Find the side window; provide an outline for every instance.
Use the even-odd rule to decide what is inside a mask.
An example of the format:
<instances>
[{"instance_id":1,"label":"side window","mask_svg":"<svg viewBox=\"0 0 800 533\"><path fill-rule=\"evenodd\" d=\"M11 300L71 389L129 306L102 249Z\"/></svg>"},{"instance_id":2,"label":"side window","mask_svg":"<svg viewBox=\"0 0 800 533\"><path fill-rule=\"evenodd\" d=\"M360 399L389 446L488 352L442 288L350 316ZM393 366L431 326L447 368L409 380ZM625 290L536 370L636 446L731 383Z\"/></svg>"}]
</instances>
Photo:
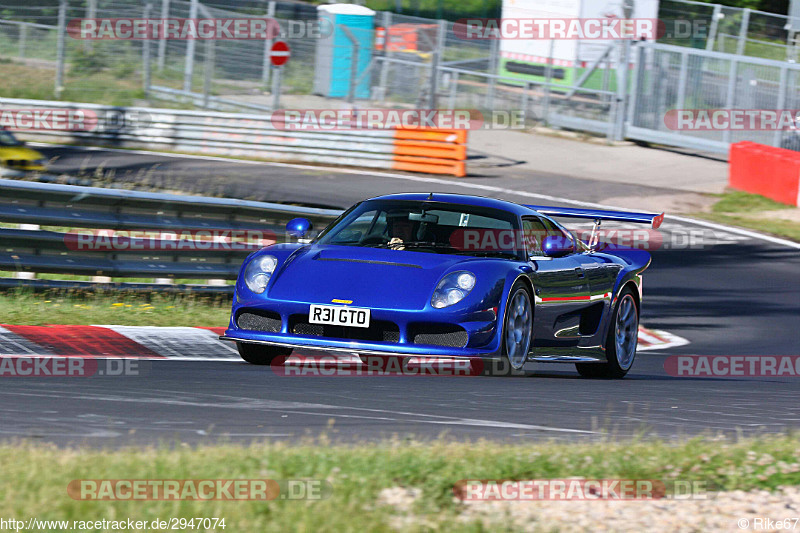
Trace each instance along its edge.
<instances>
[{"instance_id":1,"label":"side window","mask_svg":"<svg viewBox=\"0 0 800 533\"><path fill-rule=\"evenodd\" d=\"M541 242L546 233L545 227L540 219L533 217L527 217L522 220L523 235L527 256L539 256L543 255Z\"/></svg>"},{"instance_id":2,"label":"side window","mask_svg":"<svg viewBox=\"0 0 800 533\"><path fill-rule=\"evenodd\" d=\"M353 244L359 242L365 236L372 226L376 213L375 209L363 213L345 228L333 235L330 242L333 244Z\"/></svg>"}]
</instances>

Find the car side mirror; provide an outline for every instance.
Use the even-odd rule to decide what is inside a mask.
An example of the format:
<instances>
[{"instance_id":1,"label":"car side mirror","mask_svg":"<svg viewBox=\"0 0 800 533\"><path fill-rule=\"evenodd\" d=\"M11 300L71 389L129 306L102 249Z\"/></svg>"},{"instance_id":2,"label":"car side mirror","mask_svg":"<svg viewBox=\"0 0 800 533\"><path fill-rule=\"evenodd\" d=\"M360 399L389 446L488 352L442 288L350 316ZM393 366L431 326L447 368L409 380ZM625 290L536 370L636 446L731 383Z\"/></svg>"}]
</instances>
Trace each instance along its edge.
<instances>
[{"instance_id":1,"label":"car side mirror","mask_svg":"<svg viewBox=\"0 0 800 533\"><path fill-rule=\"evenodd\" d=\"M295 218L288 222L285 227L287 235L297 238L303 238L312 230L313 226L309 220L304 218Z\"/></svg>"},{"instance_id":2,"label":"car side mirror","mask_svg":"<svg viewBox=\"0 0 800 533\"><path fill-rule=\"evenodd\" d=\"M573 240L565 236L552 235L544 237L542 241L542 250L545 256L553 258L562 257L574 252L574 244Z\"/></svg>"}]
</instances>

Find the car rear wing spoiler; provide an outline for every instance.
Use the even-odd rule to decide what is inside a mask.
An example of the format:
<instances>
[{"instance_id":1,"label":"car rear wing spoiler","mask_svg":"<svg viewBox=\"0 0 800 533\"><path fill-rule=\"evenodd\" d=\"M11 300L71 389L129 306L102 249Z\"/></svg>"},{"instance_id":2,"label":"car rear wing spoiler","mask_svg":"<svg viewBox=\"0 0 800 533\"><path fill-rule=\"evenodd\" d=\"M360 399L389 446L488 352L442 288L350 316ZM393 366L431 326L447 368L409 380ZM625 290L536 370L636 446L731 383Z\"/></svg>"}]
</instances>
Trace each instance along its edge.
<instances>
[{"instance_id":1,"label":"car rear wing spoiler","mask_svg":"<svg viewBox=\"0 0 800 533\"><path fill-rule=\"evenodd\" d=\"M653 229L657 229L662 224L664 217L664 213L657 214L634 212L573 208L556 207L552 206L525 205L525 207L535 210L542 214L549 216L592 219L596 221L603 220L608 220L646 224L650 224Z\"/></svg>"}]
</instances>

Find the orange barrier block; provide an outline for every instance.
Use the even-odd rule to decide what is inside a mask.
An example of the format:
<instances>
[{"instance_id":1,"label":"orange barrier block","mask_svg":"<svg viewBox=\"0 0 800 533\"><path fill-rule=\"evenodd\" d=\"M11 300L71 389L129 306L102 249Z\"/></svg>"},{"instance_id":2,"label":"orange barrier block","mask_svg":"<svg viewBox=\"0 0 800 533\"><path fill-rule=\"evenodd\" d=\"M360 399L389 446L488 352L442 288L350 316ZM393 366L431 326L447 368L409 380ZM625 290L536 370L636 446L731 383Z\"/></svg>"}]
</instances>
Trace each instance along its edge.
<instances>
[{"instance_id":1,"label":"orange barrier block","mask_svg":"<svg viewBox=\"0 0 800 533\"><path fill-rule=\"evenodd\" d=\"M731 145L729 161L729 186L735 189L761 195L782 203L800 207L800 152L760 144L747 141L743 141Z\"/></svg>"},{"instance_id":2,"label":"orange barrier block","mask_svg":"<svg viewBox=\"0 0 800 533\"><path fill-rule=\"evenodd\" d=\"M466 146L462 144L455 144L435 142L425 142L396 140L394 144L394 154L399 155L404 155L430 157L447 159L462 160L466 160Z\"/></svg>"},{"instance_id":3,"label":"orange barrier block","mask_svg":"<svg viewBox=\"0 0 800 533\"><path fill-rule=\"evenodd\" d=\"M410 140L435 141L462 144L466 144L467 140L467 130L445 130L417 128L410 128L406 129L395 129L395 139Z\"/></svg>"},{"instance_id":4,"label":"orange barrier block","mask_svg":"<svg viewBox=\"0 0 800 533\"><path fill-rule=\"evenodd\" d=\"M451 130L416 128L397 128L394 135L393 169L416 172L453 175L459 177L466 176L466 152L467 130Z\"/></svg>"},{"instance_id":5,"label":"orange barrier block","mask_svg":"<svg viewBox=\"0 0 800 533\"><path fill-rule=\"evenodd\" d=\"M435 164L395 160L392 164L392 169L395 170L426 173L450 175L458 177L462 177L466 176L466 169L464 161L452 161L446 164Z\"/></svg>"}]
</instances>

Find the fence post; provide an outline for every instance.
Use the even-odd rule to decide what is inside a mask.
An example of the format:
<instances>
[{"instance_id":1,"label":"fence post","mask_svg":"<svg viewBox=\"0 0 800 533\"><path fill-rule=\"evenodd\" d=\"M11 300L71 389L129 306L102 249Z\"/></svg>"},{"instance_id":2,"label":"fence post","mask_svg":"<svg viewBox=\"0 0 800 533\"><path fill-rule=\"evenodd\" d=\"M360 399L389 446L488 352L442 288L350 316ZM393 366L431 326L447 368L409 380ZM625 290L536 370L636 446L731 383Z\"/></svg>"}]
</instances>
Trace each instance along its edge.
<instances>
[{"instance_id":1,"label":"fence post","mask_svg":"<svg viewBox=\"0 0 800 533\"><path fill-rule=\"evenodd\" d=\"M264 49L262 63L262 83L264 87L268 87L269 83L271 68L271 48L273 44L273 39L266 39L264 45ZM271 19L275 17L275 12L276 4L274 0L271 0L268 4L266 16Z\"/></svg>"},{"instance_id":2,"label":"fence post","mask_svg":"<svg viewBox=\"0 0 800 533\"><path fill-rule=\"evenodd\" d=\"M204 109L209 109L211 95L210 94L215 62L215 39L210 39L205 41L205 53L203 71L204 76L203 83L203 93L202 104ZM211 19L213 15L206 6L201 4L199 8L202 12L202 16L206 18Z\"/></svg>"},{"instance_id":3,"label":"fence post","mask_svg":"<svg viewBox=\"0 0 800 533\"><path fill-rule=\"evenodd\" d=\"M166 40L164 31L162 30L159 37L158 54L157 64L159 72L163 70L165 66ZM165 20L169 17L170 0L162 0L161 11L161 17L162 25L165 24Z\"/></svg>"},{"instance_id":4,"label":"fence post","mask_svg":"<svg viewBox=\"0 0 800 533\"><path fill-rule=\"evenodd\" d=\"M527 115L528 97L530 89L531 83L526 81L523 87L523 91L521 99L521 110L523 126L527 123Z\"/></svg>"},{"instance_id":5,"label":"fence post","mask_svg":"<svg viewBox=\"0 0 800 533\"><path fill-rule=\"evenodd\" d=\"M347 103L353 103L355 99L357 73L359 53L359 43L355 36L347 26L339 25L345 35L351 43L353 48L351 63L350 76Z\"/></svg>"},{"instance_id":6,"label":"fence post","mask_svg":"<svg viewBox=\"0 0 800 533\"><path fill-rule=\"evenodd\" d=\"M279 109L280 103L281 90L282 80L282 67L273 67L275 71L272 77L272 109L275 110Z\"/></svg>"},{"instance_id":7,"label":"fence post","mask_svg":"<svg viewBox=\"0 0 800 533\"><path fill-rule=\"evenodd\" d=\"M459 78L459 72L455 71L456 72L452 72L451 83L449 95L449 104L448 108L451 110L455 109Z\"/></svg>"},{"instance_id":8,"label":"fence post","mask_svg":"<svg viewBox=\"0 0 800 533\"><path fill-rule=\"evenodd\" d=\"M624 139L624 124L626 104L628 93L628 77L630 61L631 44L631 40L625 40L621 45L621 56L619 62L617 81L617 93L614 117L615 123L613 140L618 141Z\"/></svg>"},{"instance_id":9,"label":"fence post","mask_svg":"<svg viewBox=\"0 0 800 533\"><path fill-rule=\"evenodd\" d=\"M677 101L677 110L683 110L685 103L686 87L688 75L688 51L681 51L681 58L679 75Z\"/></svg>"},{"instance_id":10,"label":"fence post","mask_svg":"<svg viewBox=\"0 0 800 533\"><path fill-rule=\"evenodd\" d=\"M95 19L97 11L97 0L86 0L86 9L85 14L86 18L91 19ZM90 39L86 39L83 44L83 48L87 51L93 49L93 44Z\"/></svg>"},{"instance_id":11,"label":"fence post","mask_svg":"<svg viewBox=\"0 0 800 533\"><path fill-rule=\"evenodd\" d=\"M143 64L143 87L145 98L149 98L149 93L151 82L151 64L150 55L151 57L150 43L150 39L145 39L142 44ZM150 17L152 9L152 3L149 2L145 5L143 19L147 19Z\"/></svg>"},{"instance_id":12,"label":"fence post","mask_svg":"<svg viewBox=\"0 0 800 533\"><path fill-rule=\"evenodd\" d=\"M552 65L554 50L554 39L550 40L547 62L545 69L544 101L543 104L543 115L542 120L545 125L549 124L550 90L552 79Z\"/></svg>"},{"instance_id":13,"label":"fence post","mask_svg":"<svg viewBox=\"0 0 800 533\"><path fill-rule=\"evenodd\" d=\"M18 54L21 59L25 57L25 51L27 36L27 31L28 25L22 22L19 27L19 33L20 31L19 40L19 54Z\"/></svg>"},{"instance_id":14,"label":"fence post","mask_svg":"<svg viewBox=\"0 0 800 533\"><path fill-rule=\"evenodd\" d=\"M210 39L206 41L206 55L204 65L203 103L203 109L209 109L211 87L215 65L215 39Z\"/></svg>"},{"instance_id":15,"label":"fence post","mask_svg":"<svg viewBox=\"0 0 800 533\"><path fill-rule=\"evenodd\" d=\"M390 37L389 31L391 26L391 12L383 12L384 42L383 59L379 78L380 98L381 102L385 102L387 91L388 77L390 65L389 60L391 53L390 48L389 50Z\"/></svg>"},{"instance_id":16,"label":"fence post","mask_svg":"<svg viewBox=\"0 0 800 533\"><path fill-rule=\"evenodd\" d=\"M645 80L646 64L645 46L642 42L636 45L635 53L636 59L633 81L630 93L630 97L627 108L627 123L634 125L634 120L638 97L639 92L643 89Z\"/></svg>"},{"instance_id":17,"label":"fence post","mask_svg":"<svg viewBox=\"0 0 800 533\"><path fill-rule=\"evenodd\" d=\"M188 39L187 44L185 62L184 77L183 90L186 92L191 92L194 64L195 43L195 39ZM189 19L197 19L198 4L198 0L191 0Z\"/></svg>"},{"instance_id":18,"label":"fence post","mask_svg":"<svg viewBox=\"0 0 800 533\"><path fill-rule=\"evenodd\" d=\"M65 60L65 48L66 22L67 0L60 0L59 5L57 39L57 57L55 87L55 97L59 100L63 91Z\"/></svg>"},{"instance_id":19,"label":"fence post","mask_svg":"<svg viewBox=\"0 0 800 533\"><path fill-rule=\"evenodd\" d=\"M777 109L780 110L784 109L786 102L788 79L788 70L785 65L781 67L780 73L779 92L778 94ZM782 130L776 129L773 135L773 146L780 147L781 144Z\"/></svg>"},{"instance_id":20,"label":"fence post","mask_svg":"<svg viewBox=\"0 0 800 533\"><path fill-rule=\"evenodd\" d=\"M725 108L727 110L733 109L733 105L735 98L738 64L735 58L733 58L730 65ZM723 132L723 142L727 143L731 143L731 130L727 127Z\"/></svg>"},{"instance_id":21,"label":"fence post","mask_svg":"<svg viewBox=\"0 0 800 533\"><path fill-rule=\"evenodd\" d=\"M497 75L499 61L498 60L500 41L499 35L494 35L494 38L490 42L489 70L489 74L493 75ZM492 77L488 81L487 92L485 106L489 109L493 109L494 98L496 86L496 79Z\"/></svg>"},{"instance_id":22,"label":"fence post","mask_svg":"<svg viewBox=\"0 0 800 533\"><path fill-rule=\"evenodd\" d=\"M722 17L721 8L721 4L715 4L708 36L705 49L709 51L713 51L716 37L718 32L719 21Z\"/></svg>"},{"instance_id":23,"label":"fence post","mask_svg":"<svg viewBox=\"0 0 800 533\"><path fill-rule=\"evenodd\" d=\"M442 58L447 29L447 21L443 20L439 20L435 45L435 50L432 58L428 105L430 109L436 109L437 104L436 100L437 98L439 66Z\"/></svg>"},{"instance_id":24,"label":"fence post","mask_svg":"<svg viewBox=\"0 0 800 533\"><path fill-rule=\"evenodd\" d=\"M36 272L32 272L16 270L14 274L14 278L16 279L31 280L36 279ZM20 230L41 230L40 225L36 224L31 224L21 223L17 225ZM19 266L16 267L19 268Z\"/></svg>"},{"instance_id":25,"label":"fence post","mask_svg":"<svg viewBox=\"0 0 800 533\"><path fill-rule=\"evenodd\" d=\"M739 33L737 45L737 55L744 55L748 29L749 25L750 12L750 8L744 8L742 16L742 20Z\"/></svg>"}]
</instances>

